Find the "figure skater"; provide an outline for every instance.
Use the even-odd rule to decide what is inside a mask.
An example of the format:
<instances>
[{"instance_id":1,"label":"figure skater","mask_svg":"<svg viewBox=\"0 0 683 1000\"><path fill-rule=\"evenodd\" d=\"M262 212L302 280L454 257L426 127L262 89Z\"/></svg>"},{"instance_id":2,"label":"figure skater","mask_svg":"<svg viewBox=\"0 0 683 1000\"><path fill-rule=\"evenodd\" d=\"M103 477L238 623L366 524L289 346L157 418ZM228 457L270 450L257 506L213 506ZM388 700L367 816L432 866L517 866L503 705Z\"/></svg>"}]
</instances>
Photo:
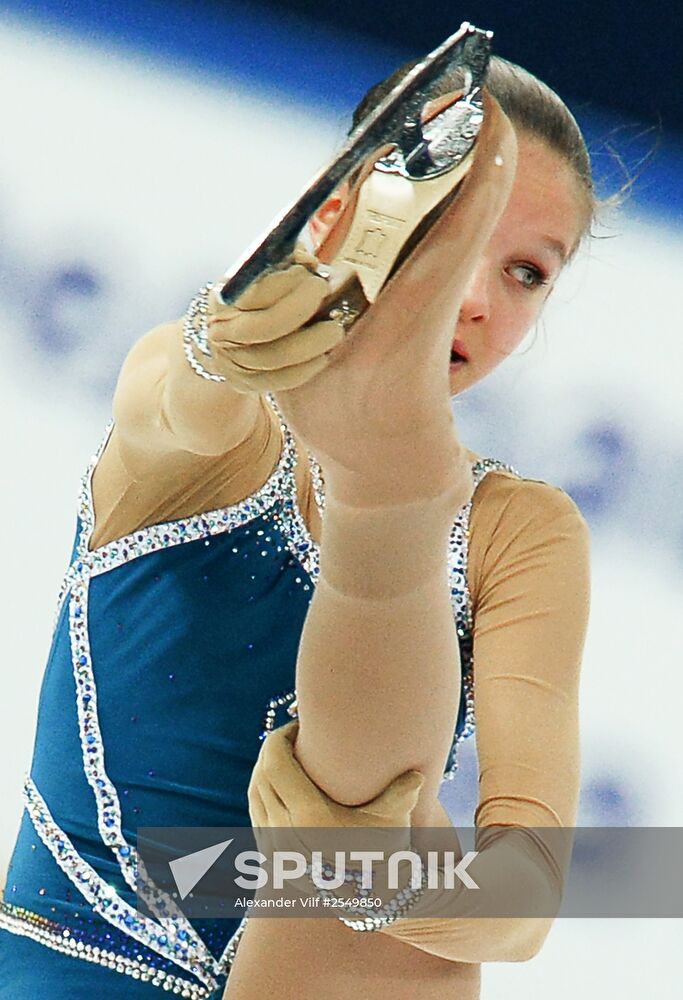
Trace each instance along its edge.
<instances>
[{"instance_id":1,"label":"figure skater","mask_svg":"<svg viewBox=\"0 0 683 1000\"><path fill-rule=\"evenodd\" d=\"M384 933L357 934L338 920L187 920L180 914L163 924L135 910L136 827L241 826L278 822L267 793L276 781L275 760L289 763L280 788L294 815L321 802L355 813L377 800L394 805L415 827L445 824L438 787L456 768L458 744L477 727L480 777L476 827L573 827L579 800L578 685L588 606L587 530L581 514L566 493L464 449L454 426L449 400L485 377L508 356L534 324L553 285L589 230L594 207L589 158L578 127L560 98L525 71L494 57L487 76L488 111L472 158L453 183L458 196L400 262L377 300L347 334L347 316L318 317L330 287L317 257L298 247L291 263L257 282L231 307L203 291L190 313L206 318L209 354L193 349L182 321L158 326L134 345L121 369L108 430L82 481L75 543L59 601L53 641L41 691L34 756L24 789L25 807L0 910L0 999L157 997L160 989L190 998L251 998L269 991L283 998L348 998L362 989L397 1000L479 996L480 962L523 960L536 953L546 932L524 921L454 920L452 934L430 921L422 940L410 920L385 924ZM310 226L318 249L332 246L361 210L365 180L341 188L317 213ZM528 873L555 892L558 868L533 841L496 837L481 856L507 843L528 856ZM391 79L357 111L361 119L393 84Z\"/></svg>"}]
</instances>

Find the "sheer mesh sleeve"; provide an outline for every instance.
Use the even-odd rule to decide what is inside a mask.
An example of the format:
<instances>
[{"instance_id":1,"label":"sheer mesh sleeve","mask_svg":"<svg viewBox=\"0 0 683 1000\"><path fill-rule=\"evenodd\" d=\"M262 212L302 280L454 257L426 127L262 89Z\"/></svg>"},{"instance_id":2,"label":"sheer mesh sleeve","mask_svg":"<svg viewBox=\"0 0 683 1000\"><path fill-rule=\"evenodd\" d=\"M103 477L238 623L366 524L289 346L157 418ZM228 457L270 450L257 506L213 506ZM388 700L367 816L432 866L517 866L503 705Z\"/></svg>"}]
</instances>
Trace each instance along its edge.
<instances>
[{"instance_id":1,"label":"sheer mesh sleeve","mask_svg":"<svg viewBox=\"0 0 683 1000\"><path fill-rule=\"evenodd\" d=\"M449 918L418 918L400 920L385 932L441 957L463 962L527 960L539 951L561 902L561 892L569 865L579 795L580 765L578 702L580 669L589 611L589 546L587 525L573 501L562 491L546 484L491 473L479 488L470 524L470 582L474 604L474 652L475 706L479 768L479 800L475 815L477 857L467 869L482 890L462 893ZM535 899L545 916L481 917L484 913L501 912L503 901Z\"/></svg>"},{"instance_id":2,"label":"sheer mesh sleeve","mask_svg":"<svg viewBox=\"0 0 683 1000\"><path fill-rule=\"evenodd\" d=\"M576 505L563 491L543 483L492 474L481 486L482 493L471 519L471 557L474 621L475 704L480 777L480 799L475 816L477 827L510 822L526 825L574 825L578 804L580 763L578 710L579 678L589 610L589 543L587 526Z\"/></svg>"},{"instance_id":3,"label":"sheer mesh sleeve","mask_svg":"<svg viewBox=\"0 0 683 1000\"><path fill-rule=\"evenodd\" d=\"M156 327L139 340L130 351L122 367L114 398L114 412L122 449L128 465L134 469L143 468L149 459L182 451L207 456L219 456L239 444L251 432L261 405L259 396L242 394L224 383L216 383L200 377L189 367L183 348L183 325L181 320Z\"/></svg>"},{"instance_id":4,"label":"sheer mesh sleeve","mask_svg":"<svg viewBox=\"0 0 683 1000\"><path fill-rule=\"evenodd\" d=\"M278 419L263 396L238 394L222 383L212 383L196 375L187 364L182 348L182 324L177 322L155 328L139 340L130 351L120 373L114 400L114 430L94 473L93 486L96 520L93 545L100 545L148 525L238 503L261 487L276 466L283 446Z\"/></svg>"}]
</instances>

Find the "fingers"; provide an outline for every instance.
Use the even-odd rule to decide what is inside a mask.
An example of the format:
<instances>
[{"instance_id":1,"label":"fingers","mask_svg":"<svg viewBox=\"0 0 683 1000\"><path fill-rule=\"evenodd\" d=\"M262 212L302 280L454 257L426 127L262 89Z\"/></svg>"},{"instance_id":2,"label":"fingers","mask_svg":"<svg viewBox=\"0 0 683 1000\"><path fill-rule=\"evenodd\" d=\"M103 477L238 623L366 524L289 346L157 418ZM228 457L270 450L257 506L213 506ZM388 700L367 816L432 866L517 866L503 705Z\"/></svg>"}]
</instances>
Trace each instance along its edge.
<instances>
[{"instance_id":1,"label":"fingers","mask_svg":"<svg viewBox=\"0 0 683 1000\"><path fill-rule=\"evenodd\" d=\"M209 344L214 366L236 391L244 393L261 393L295 388L316 375L329 364L329 354L346 336L340 321L332 320L310 323L331 293L329 281L318 272L320 261L301 244L297 244L289 260L282 266L270 270L255 282L240 296L235 305L225 306L216 295L211 298L207 320Z\"/></svg>"},{"instance_id":2,"label":"fingers","mask_svg":"<svg viewBox=\"0 0 683 1000\"><path fill-rule=\"evenodd\" d=\"M300 242L295 245L292 256L279 267L271 269L249 286L231 307L225 306L218 300L218 315L229 315L231 309L241 311L268 309L284 297L294 292L304 282L308 281L308 275L315 275L320 264L319 260ZM322 278L317 279L322 282Z\"/></svg>"},{"instance_id":3,"label":"fingers","mask_svg":"<svg viewBox=\"0 0 683 1000\"><path fill-rule=\"evenodd\" d=\"M286 268L273 270L264 275L247 288L232 306L221 308L218 313L218 318L229 319L234 315L238 315L243 311L259 311L271 308L285 297L293 293L305 280L309 272L303 265L291 265Z\"/></svg>"},{"instance_id":4,"label":"fingers","mask_svg":"<svg viewBox=\"0 0 683 1000\"><path fill-rule=\"evenodd\" d=\"M218 348L239 345L267 343L292 333L313 317L329 293L327 282L300 265L296 265L282 272L271 272L253 286L241 297L240 302L247 301L250 306L227 306L209 316L208 323L210 341Z\"/></svg>"},{"instance_id":5,"label":"fingers","mask_svg":"<svg viewBox=\"0 0 683 1000\"><path fill-rule=\"evenodd\" d=\"M241 346L226 350L227 356L238 368L249 371L271 372L284 367L292 367L309 361L331 350L345 338L345 331L338 321L328 320L307 326L271 342Z\"/></svg>"},{"instance_id":6,"label":"fingers","mask_svg":"<svg viewBox=\"0 0 683 1000\"><path fill-rule=\"evenodd\" d=\"M291 389L303 384L327 367L331 360L329 353L346 336L343 328L335 321L326 321L295 332L292 337L290 350L296 347L297 363L290 364L291 357L288 351L280 349L281 343L251 348L251 364L243 364L242 348L223 363L222 367L230 383L237 391L245 393L259 393ZM269 356L267 365L260 352L267 349L277 348ZM305 346L299 350L298 340L305 334ZM280 366L271 368L267 366L278 362Z\"/></svg>"}]
</instances>

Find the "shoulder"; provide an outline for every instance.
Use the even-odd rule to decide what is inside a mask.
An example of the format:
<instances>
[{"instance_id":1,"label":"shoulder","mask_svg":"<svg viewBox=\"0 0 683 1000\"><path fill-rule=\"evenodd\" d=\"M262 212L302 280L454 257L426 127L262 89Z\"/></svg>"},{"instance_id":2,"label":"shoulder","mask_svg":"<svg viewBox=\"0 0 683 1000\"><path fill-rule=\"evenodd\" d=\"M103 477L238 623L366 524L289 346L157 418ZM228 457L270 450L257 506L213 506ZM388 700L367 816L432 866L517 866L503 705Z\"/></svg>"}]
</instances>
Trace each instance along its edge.
<instances>
[{"instance_id":1,"label":"shoulder","mask_svg":"<svg viewBox=\"0 0 683 1000\"><path fill-rule=\"evenodd\" d=\"M470 522L470 531L492 535L505 531L524 530L551 524L557 521L572 525L583 534L588 532L587 523L575 501L561 488L547 482L518 476L503 470L492 470L483 477L474 493Z\"/></svg>"},{"instance_id":2,"label":"shoulder","mask_svg":"<svg viewBox=\"0 0 683 1000\"><path fill-rule=\"evenodd\" d=\"M182 320L161 323L149 330L137 339L130 348L123 363L123 370L152 362L158 362L161 358L165 362L167 358L169 349L182 339Z\"/></svg>"},{"instance_id":3,"label":"shoulder","mask_svg":"<svg viewBox=\"0 0 683 1000\"><path fill-rule=\"evenodd\" d=\"M587 573L590 539L587 522L574 500L561 488L545 481L523 478L507 472L495 470L487 473L477 487L473 498L469 529L470 545L470 577L473 590L479 591L486 577L504 575L506 568L512 573L532 565L540 572L572 567L572 571Z\"/></svg>"}]
</instances>

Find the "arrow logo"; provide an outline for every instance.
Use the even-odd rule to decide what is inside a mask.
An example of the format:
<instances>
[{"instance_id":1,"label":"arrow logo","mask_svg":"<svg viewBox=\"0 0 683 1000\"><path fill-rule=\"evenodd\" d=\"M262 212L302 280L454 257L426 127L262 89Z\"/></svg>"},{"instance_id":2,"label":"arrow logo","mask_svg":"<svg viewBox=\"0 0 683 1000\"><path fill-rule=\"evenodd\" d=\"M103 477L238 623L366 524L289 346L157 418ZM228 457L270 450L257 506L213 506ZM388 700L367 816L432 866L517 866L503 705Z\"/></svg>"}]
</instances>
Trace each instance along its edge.
<instances>
[{"instance_id":1,"label":"arrow logo","mask_svg":"<svg viewBox=\"0 0 683 1000\"><path fill-rule=\"evenodd\" d=\"M230 839L193 853L181 857L169 862L169 866L173 875L181 900L184 900L215 862L232 842L234 838Z\"/></svg>"}]
</instances>

